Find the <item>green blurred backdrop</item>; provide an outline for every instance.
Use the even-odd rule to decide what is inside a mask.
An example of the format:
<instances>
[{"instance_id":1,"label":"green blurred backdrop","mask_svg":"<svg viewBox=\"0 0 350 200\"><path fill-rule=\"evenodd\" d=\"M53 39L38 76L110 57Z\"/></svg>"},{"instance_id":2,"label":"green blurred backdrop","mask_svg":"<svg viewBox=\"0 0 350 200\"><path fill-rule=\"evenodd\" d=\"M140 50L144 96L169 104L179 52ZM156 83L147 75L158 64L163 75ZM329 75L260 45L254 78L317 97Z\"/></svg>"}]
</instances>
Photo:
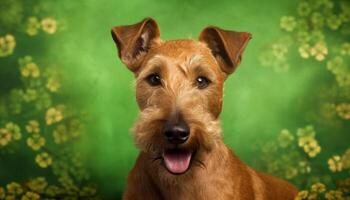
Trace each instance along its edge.
<instances>
[{"instance_id":1,"label":"green blurred backdrop","mask_svg":"<svg viewBox=\"0 0 350 200\"><path fill-rule=\"evenodd\" d=\"M224 108L221 116L225 142L246 162L262 170L269 171L262 162L264 153L261 145L276 140L281 130L288 129L295 133L298 128L312 125L317 134L318 142L322 148L321 155L311 161L323 169L317 176L330 174L326 160L336 154L342 155L349 146L349 120L344 120L335 114L332 119L322 117L319 110L323 106L322 102L337 103L350 102L348 89L343 96L330 92L336 81L332 74L326 70L326 62L320 62L313 59L303 59L298 56L298 46L292 46L294 42L289 40L290 45L287 63L290 68L284 73L262 65L260 60L262 53L267 52L271 45L290 33L280 29L280 17L297 15L297 9L300 2L271 0L265 1L245 0L247 1L171 0L167 1L153 0L146 1L138 0L123 1L119 0L47 1L0 0L1 13L0 36L11 33L16 37L16 47L12 55L0 58L1 95L6 96L12 87L20 85L17 58L29 55L37 60L41 59L50 62L57 62L62 75L62 89L57 98L72 105L73 109L82 110L86 119L85 134L74 146L74 151L80 152L85 159L84 163L98 189L98 193L105 199L118 199L124 188L127 175L133 165L138 152L134 146L129 130L137 116L138 110L135 100L133 85L133 75L118 59L115 45L112 40L110 30L112 26L135 23L148 16L155 18L160 27L162 39L190 38L197 39L199 33L206 25L214 25L227 29L252 32L253 38L245 51L242 63L237 71L225 82ZM29 167L34 162L32 157L28 157L26 150L19 150L14 154L0 154L0 186L14 180L19 182L33 176L53 176L48 172L43 172L37 167ZM44 12L38 11L37 17L51 17L59 21L61 25L56 33L52 35L41 33L33 38L25 34L25 26L28 16L36 16L34 7L42 5ZM337 42L348 41L349 35L338 36L340 31L324 31L329 47ZM342 178L350 176L347 172L335 175ZM2 118L1 123L7 122Z\"/></svg>"}]
</instances>

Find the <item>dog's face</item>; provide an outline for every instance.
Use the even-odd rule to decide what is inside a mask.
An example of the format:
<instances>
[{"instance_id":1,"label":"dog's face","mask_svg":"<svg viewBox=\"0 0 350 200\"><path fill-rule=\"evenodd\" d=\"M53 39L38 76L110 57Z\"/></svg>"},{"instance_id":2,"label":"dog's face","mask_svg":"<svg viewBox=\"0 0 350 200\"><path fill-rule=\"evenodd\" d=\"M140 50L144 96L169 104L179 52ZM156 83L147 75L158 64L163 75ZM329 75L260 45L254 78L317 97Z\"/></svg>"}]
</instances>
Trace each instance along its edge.
<instances>
[{"instance_id":1,"label":"dog's face","mask_svg":"<svg viewBox=\"0 0 350 200\"><path fill-rule=\"evenodd\" d=\"M228 31L213 27L209 27L203 30L200 36L200 41L186 40L161 41L158 26L154 20L148 18L137 24L128 26L120 26L112 28L112 36L117 45L120 58L135 75L136 79L136 99L141 111L139 118L133 129L135 142L138 148L149 155L151 159L156 159L159 168L176 175L185 173L196 163L203 166L201 158L205 154L210 152L221 138L221 131L218 119L222 107L223 85L224 81L236 68L240 62L243 50L251 37L249 33Z\"/></svg>"}]
</instances>

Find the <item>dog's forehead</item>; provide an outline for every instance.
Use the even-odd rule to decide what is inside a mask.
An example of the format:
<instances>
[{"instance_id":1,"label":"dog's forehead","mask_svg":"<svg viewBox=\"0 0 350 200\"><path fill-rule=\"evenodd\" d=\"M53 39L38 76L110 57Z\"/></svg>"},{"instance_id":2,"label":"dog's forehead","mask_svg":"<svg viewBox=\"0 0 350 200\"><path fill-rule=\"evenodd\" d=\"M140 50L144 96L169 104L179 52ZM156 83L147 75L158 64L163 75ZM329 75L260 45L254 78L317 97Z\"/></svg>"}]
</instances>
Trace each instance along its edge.
<instances>
[{"instance_id":1,"label":"dog's forehead","mask_svg":"<svg viewBox=\"0 0 350 200\"><path fill-rule=\"evenodd\" d=\"M204 45L206 44L193 40L187 39L183 39L181 40L174 40L164 41L158 46L157 50L166 56L173 57L178 57L182 55L182 54L197 53L210 53L210 50Z\"/></svg>"},{"instance_id":2,"label":"dog's forehead","mask_svg":"<svg viewBox=\"0 0 350 200\"><path fill-rule=\"evenodd\" d=\"M216 65L216 61L211 52L209 48L203 43L198 41L187 39L181 40L171 40L162 42L156 47L152 51L150 60L155 59L168 59L176 62L179 64L184 64L188 66L204 63L208 65L214 66Z\"/></svg>"}]
</instances>

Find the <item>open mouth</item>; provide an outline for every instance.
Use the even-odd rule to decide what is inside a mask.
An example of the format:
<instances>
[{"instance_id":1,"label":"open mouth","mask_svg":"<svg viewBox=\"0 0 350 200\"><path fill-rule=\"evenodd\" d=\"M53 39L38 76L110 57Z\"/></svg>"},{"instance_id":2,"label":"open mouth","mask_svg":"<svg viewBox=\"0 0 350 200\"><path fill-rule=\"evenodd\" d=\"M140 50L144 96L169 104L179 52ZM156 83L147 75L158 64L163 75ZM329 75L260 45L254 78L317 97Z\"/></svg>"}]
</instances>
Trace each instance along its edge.
<instances>
[{"instance_id":1,"label":"open mouth","mask_svg":"<svg viewBox=\"0 0 350 200\"><path fill-rule=\"evenodd\" d=\"M180 174L184 173L189 169L192 156L193 152L189 150L181 149L172 149L170 150L165 150L162 155L165 166L168 171L174 174Z\"/></svg>"}]
</instances>

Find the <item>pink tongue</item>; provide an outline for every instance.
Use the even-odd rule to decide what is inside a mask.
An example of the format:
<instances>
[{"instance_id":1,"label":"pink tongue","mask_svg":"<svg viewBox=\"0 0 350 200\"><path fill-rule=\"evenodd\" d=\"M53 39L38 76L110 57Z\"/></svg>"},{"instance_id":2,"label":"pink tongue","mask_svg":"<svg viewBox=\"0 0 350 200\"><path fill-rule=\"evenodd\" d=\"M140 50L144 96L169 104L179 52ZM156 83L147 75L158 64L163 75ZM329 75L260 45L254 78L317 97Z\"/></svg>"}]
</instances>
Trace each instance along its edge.
<instances>
[{"instance_id":1,"label":"pink tongue","mask_svg":"<svg viewBox=\"0 0 350 200\"><path fill-rule=\"evenodd\" d=\"M189 151L171 150L173 151L165 151L163 155L163 157L165 164L166 168L171 172L175 174L180 174L185 172L188 168L190 163L192 153Z\"/></svg>"}]
</instances>

